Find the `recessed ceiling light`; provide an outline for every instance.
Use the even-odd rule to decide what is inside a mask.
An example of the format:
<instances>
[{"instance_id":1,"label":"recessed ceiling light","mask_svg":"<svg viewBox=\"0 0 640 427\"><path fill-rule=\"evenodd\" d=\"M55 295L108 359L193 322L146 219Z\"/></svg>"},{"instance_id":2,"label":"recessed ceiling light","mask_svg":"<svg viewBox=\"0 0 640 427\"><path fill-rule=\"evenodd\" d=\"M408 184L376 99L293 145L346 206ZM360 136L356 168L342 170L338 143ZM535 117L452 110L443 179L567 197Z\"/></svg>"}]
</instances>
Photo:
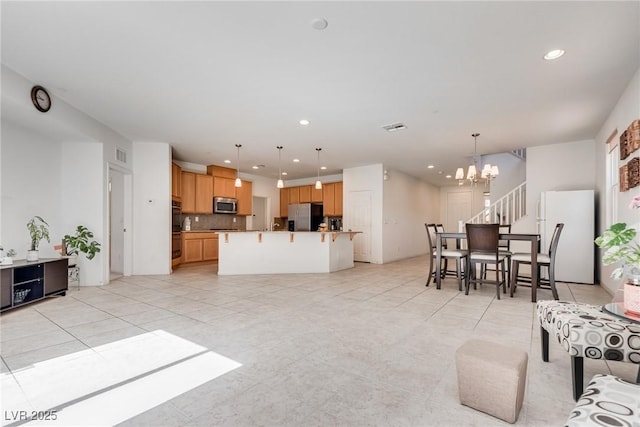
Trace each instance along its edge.
<instances>
[{"instance_id":1,"label":"recessed ceiling light","mask_svg":"<svg viewBox=\"0 0 640 427\"><path fill-rule=\"evenodd\" d=\"M427 168L429 169L433 169L434 167L434 165L428 165Z\"/></svg>"},{"instance_id":2,"label":"recessed ceiling light","mask_svg":"<svg viewBox=\"0 0 640 427\"><path fill-rule=\"evenodd\" d=\"M556 49L550 51L545 54L543 58L546 60L552 60L557 59L564 55L565 51L561 49Z\"/></svg>"},{"instance_id":3,"label":"recessed ceiling light","mask_svg":"<svg viewBox=\"0 0 640 427\"><path fill-rule=\"evenodd\" d=\"M321 166L320 168L321 170L325 170L328 168L325 166Z\"/></svg>"},{"instance_id":4,"label":"recessed ceiling light","mask_svg":"<svg viewBox=\"0 0 640 427\"><path fill-rule=\"evenodd\" d=\"M294 158L293 161L295 163L300 162L300 160L296 158Z\"/></svg>"},{"instance_id":5,"label":"recessed ceiling light","mask_svg":"<svg viewBox=\"0 0 640 427\"><path fill-rule=\"evenodd\" d=\"M259 166L258 165L254 165L253 164L252 169L259 169Z\"/></svg>"},{"instance_id":6,"label":"recessed ceiling light","mask_svg":"<svg viewBox=\"0 0 640 427\"><path fill-rule=\"evenodd\" d=\"M448 179L452 178L452 175L447 175L444 177Z\"/></svg>"},{"instance_id":7,"label":"recessed ceiling light","mask_svg":"<svg viewBox=\"0 0 640 427\"><path fill-rule=\"evenodd\" d=\"M229 160L224 160L225 165L226 164L230 164L232 162Z\"/></svg>"},{"instance_id":8,"label":"recessed ceiling light","mask_svg":"<svg viewBox=\"0 0 640 427\"><path fill-rule=\"evenodd\" d=\"M299 121L300 125L301 125L305 126L310 124L309 120L305 119L303 119Z\"/></svg>"},{"instance_id":9,"label":"recessed ceiling light","mask_svg":"<svg viewBox=\"0 0 640 427\"><path fill-rule=\"evenodd\" d=\"M326 19L322 18L315 18L311 23L312 27L317 30L322 30L326 29L328 25L328 21Z\"/></svg>"},{"instance_id":10,"label":"recessed ceiling light","mask_svg":"<svg viewBox=\"0 0 640 427\"><path fill-rule=\"evenodd\" d=\"M287 172L283 171L282 174L284 176L288 175Z\"/></svg>"}]
</instances>

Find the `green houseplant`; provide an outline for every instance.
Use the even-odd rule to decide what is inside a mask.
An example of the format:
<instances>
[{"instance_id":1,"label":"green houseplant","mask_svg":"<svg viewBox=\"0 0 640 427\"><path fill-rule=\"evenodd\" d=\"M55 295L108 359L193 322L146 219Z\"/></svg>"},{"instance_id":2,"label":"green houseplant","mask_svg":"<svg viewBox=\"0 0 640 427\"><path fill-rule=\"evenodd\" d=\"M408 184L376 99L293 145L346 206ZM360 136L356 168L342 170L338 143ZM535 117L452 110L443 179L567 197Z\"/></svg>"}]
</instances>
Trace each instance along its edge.
<instances>
[{"instance_id":1,"label":"green houseplant","mask_svg":"<svg viewBox=\"0 0 640 427\"><path fill-rule=\"evenodd\" d=\"M77 255L81 253L85 254L86 258L89 260L93 259L100 250L100 243L94 240L89 239L93 239L94 235L86 226L78 225L74 234L72 235L65 235L63 239L63 243L65 247L65 251L67 255Z\"/></svg>"},{"instance_id":2,"label":"green houseplant","mask_svg":"<svg viewBox=\"0 0 640 427\"><path fill-rule=\"evenodd\" d=\"M625 223L617 223L612 225L600 236L595 239L595 243L601 248L606 249L602 261L604 265L608 265L620 262L618 267L613 270L611 277L615 279L619 279L624 278L624 306L626 310L635 313L640 314L640 244L635 240L637 233L635 227L630 227ZM634 197L630 205L631 210L640 208L640 195Z\"/></svg>"},{"instance_id":3,"label":"green houseplant","mask_svg":"<svg viewBox=\"0 0 640 427\"><path fill-rule=\"evenodd\" d=\"M38 251L40 240L46 240L50 243L48 224L41 216L34 216L27 224L27 228L29 232L31 240L30 250L27 251L27 261L38 261Z\"/></svg>"}]
</instances>

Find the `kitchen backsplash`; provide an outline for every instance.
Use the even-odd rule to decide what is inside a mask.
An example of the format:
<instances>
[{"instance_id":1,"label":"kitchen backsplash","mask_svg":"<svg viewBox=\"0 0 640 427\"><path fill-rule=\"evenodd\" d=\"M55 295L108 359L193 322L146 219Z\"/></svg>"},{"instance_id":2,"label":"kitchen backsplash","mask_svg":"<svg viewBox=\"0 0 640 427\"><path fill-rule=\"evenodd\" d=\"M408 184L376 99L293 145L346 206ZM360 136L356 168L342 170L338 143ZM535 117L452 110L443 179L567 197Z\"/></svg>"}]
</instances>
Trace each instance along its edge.
<instances>
[{"instance_id":1,"label":"kitchen backsplash","mask_svg":"<svg viewBox=\"0 0 640 427\"><path fill-rule=\"evenodd\" d=\"M225 230L246 230L246 216L239 216L228 214L182 214L183 225L182 229L184 230L184 220L189 216L191 223L191 230L208 230L212 229ZM236 222L232 222L235 217ZM195 220L197 216L198 221Z\"/></svg>"}]
</instances>

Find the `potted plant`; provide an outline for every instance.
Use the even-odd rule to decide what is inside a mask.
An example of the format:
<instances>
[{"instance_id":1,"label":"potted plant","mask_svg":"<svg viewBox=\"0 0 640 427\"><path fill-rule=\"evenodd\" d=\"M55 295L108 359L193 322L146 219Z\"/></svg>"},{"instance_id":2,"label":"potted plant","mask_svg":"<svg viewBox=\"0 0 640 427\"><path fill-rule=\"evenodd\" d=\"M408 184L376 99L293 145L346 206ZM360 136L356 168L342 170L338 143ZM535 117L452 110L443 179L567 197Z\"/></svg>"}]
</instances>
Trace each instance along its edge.
<instances>
[{"instance_id":1,"label":"potted plant","mask_svg":"<svg viewBox=\"0 0 640 427\"><path fill-rule=\"evenodd\" d=\"M48 243L50 240L48 227L48 223L43 219L39 216L35 216L26 224L30 234L31 240L30 250L27 251L26 261L37 261L39 257L38 254L38 250L39 244L41 240L46 239Z\"/></svg>"},{"instance_id":2,"label":"potted plant","mask_svg":"<svg viewBox=\"0 0 640 427\"><path fill-rule=\"evenodd\" d=\"M613 270L611 277L615 279L624 278L624 306L625 310L640 315L640 245L635 239L637 233L636 229L632 227L628 227L626 223L616 223L611 226L600 236L595 239L595 243L600 247L606 249L603 258L603 265L609 265L620 261L620 266ZM635 209L640 208L640 195L633 198L630 208Z\"/></svg>"},{"instance_id":3,"label":"potted plant","mask_svg":"<svg viewBox=\"0 0 640 427\"><path fill-rule=\"evenodd\" d=\"M13 264L13 257L17 254L15 250L13 249L9 249L4 256L0 257L0 265L9 265ZM0 245L0 251L4 250L3 249Z\"/></svg>"},{"instance_id":4,"label":"potted plant","mask_svg":"<svg viewBox=\"0 0 640 427\"><path fill-rule=\"evenodd\" d=\"M64 235L63 242L64 247L63 252L70 256L76 256L81 253L85 254L86 258L89 260L93 259L100 250L100 243L89 239L93 239L94 235L87 227L78 224L75 234L71 235Z\"/></svg>"}]
</instances>

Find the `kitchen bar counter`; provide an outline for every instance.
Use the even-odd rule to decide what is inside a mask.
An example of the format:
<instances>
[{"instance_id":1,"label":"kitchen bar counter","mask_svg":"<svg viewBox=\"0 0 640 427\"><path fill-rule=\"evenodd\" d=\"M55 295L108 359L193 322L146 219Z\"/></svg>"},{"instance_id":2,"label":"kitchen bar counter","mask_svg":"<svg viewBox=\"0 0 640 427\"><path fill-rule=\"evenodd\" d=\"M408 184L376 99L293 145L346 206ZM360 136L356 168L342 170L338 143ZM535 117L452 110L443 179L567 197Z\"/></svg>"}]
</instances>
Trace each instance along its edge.
<instances>
[{"instance_id":1,"label":"kitchen bar counter","mask_svg":"<svg viewBox=\"0 0 640 427\"><path fill-rule=\"evenodd\" d=\"M317 232L296 232L280 231L270 232L266 231L228 232L219 232L219 250L218 275L267 274L308 273L325 273L353 268L353 239L359 232L341 232L337 231Z\"/></svg>"}]
</instances>

